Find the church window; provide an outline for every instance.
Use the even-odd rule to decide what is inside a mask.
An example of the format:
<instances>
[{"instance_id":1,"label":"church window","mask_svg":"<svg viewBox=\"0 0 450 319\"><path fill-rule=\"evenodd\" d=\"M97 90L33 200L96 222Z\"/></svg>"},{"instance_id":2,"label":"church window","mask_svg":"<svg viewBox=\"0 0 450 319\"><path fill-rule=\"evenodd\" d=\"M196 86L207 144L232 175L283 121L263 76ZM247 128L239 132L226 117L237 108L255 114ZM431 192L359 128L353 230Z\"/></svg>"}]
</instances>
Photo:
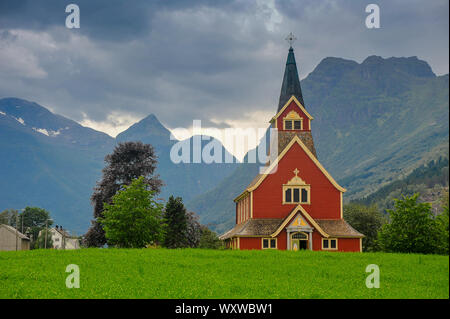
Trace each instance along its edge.
<instances>
[{"instance_id":1,"label":"church window","mask_svg":"<svg viewBox=\"0 0 450 319\"><path fill-rule=\"evenodd\" d=\"M263 238L262 241L262 248L265 249L276 249L277 247L277 239L275 238Z\"/></svg>"},{"instance_id":2,"label":"church window","mask_svg":"<svg viewBox=\"0 0 450 319\"><path fill-rule=\"evenodd\" d=\"M336 250L337 248L337 239L332 239L322 238L322 249L325 250Z\"/></svg>"},{"instance_id":3,"label":"church window","mask_svg":"<svg viewBox=\"0 0 450 319\"><path fill-rule=\"evenodd\" d=\"M285 191L285 202L289 203L292 202L291 193L292 192L291 188L287 188Z\"/></svg>"},{"instance_id":4,"label":"church window","mask_svg":"<svg viewBox=\"0 0 450 319\"><path fill-rule=\"evenodd\" d=\"M292 236L292 239L297 239L308 240L308 235L302 232L296 232L298 233L294 233Z\"/></svg>"},{"instance_id":5,"label":"church window","mask_svg":"<svg viewBox=\"0 0 450 319\"><path fill-rule=\"evenodd\" d=\"M308 185L297 186L283 185L283 192L284 196L283 199L283 203L290 204L310 204L310 186Z\"/></svg>"},{"instance_id":6,"label":"church window","mask_svg":"<svg viewBox=\"0 0 450 319\"><path fill-rule=\"evenodd\" d=\"M301 191L301 199L302 203L304 203L308 202L308 190L306 188L302 188Z\"/></svg>"},{"instance_id":7,"label":"church window","mask_svg":"<svg viewBox=\"0 0 450 319\"><path fill-rule=\"evenodd\" d=\"M297 112L293 111L291 111L283 118L284 130L302 130L303 128L303 119Z\"/></svg>"},{"instance_id":8,"label":"church window","mask_svg":"<svg viewBox=\"0 0 450 319\"><path fill-rule=\"evenodd\" d=\"M276 239L270 239L270 247L271 249L275 249L276 247Z\"/></svg>"},{"instance_id":9,"label":"church window","mask_svg":"<svg viewBox=\"0 0 450 319\"><path fill-rule=\"evenodd\" d=\"M292 121L290 120L285 120L285 130L292 130Z\"/></svg>"},{"instance_id":10,"label":"church window","mask_svg":"<svg viewBox=\"0 0 450 319\"><path fill-rule=\"evenodd\" d=\"M295 203L299 203L300 201L299 192L300 194L300 189L298 188L293 188L293 200Z\"/></svg>"}]
</instances>

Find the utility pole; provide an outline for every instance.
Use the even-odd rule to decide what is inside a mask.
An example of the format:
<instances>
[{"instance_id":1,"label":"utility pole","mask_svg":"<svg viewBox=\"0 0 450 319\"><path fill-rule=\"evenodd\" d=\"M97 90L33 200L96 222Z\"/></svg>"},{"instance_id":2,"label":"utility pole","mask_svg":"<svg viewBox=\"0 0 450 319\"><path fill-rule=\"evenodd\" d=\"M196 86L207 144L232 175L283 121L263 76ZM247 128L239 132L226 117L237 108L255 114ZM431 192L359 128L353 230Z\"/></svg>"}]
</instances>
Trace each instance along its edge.
<instances>
[{"instance_id":1,"label":"utility pole","mask_svg":"<svg viewBox=\"0 0 450 319\"><path fill-rule=\"evenodd\" d=\"M45 236L45 242L44 247L46 250L47 246L47 233L48 223L48 219L46 219L46 223Z\"/></svg>"},{"instance_id":2,"label":"utility pole","mask_svg":"<svg viewBox=\"0 0 450 319\"><path fill-rule=\"evenodd\" d=\"M18 249L18 225L19 221L18 219L19 215L17 211L16 218L16 252Z\"/></svg>"},{"instance_id":3,"label":"utility pole","mask_svg":"<svg viewBox=\"0 0 450 319\"><path fill-rule=\"evenodd\" d=\"M65 250L65 244L66 246L65 239L65 231L62 227L61 225L60 228L61 226L60 230L61 228L62 238L62 249Z\"/></svg>"}]
</instances>

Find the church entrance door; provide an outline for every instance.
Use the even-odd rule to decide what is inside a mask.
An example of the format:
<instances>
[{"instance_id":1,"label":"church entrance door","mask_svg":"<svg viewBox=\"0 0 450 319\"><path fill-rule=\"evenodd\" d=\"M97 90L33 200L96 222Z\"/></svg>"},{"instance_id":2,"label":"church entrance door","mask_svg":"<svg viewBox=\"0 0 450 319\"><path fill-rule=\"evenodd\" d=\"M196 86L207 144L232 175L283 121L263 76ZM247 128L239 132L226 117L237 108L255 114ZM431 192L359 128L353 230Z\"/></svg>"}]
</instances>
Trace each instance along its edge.
<instances>
[{"instance_id":1,"label":"church entrance door","mask_svg":"<svg viewBox=\"0 0 450 319\"><path fill-rule=\"evenodd\" d=\"M302 232L296 232L298 233L293 233L291 239L291 250L295 251L308 249L308 235Z\"/></svg>"}]
</instances>

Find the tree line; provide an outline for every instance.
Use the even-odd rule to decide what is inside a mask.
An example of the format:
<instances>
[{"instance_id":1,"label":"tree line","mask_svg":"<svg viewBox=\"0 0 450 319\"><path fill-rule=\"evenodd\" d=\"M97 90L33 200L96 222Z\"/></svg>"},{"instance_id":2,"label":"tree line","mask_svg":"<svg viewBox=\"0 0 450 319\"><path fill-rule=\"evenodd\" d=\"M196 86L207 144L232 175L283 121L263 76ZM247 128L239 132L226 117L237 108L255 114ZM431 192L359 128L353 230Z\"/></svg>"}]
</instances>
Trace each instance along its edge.
<instances>
[{"instance_id":1,"label":"tree line","mask_svg":"<svg viewBox=\"0 0 450 319\"><path fill-rule=\"evenodd\" d=\"M394 199L393 209L387 209L387 216L382 213L375 204L369 205L354 202L344 205L344 219L354 228L361 232L366 236L363 240L363 251L376 251L410 253L437 254L449 254L449 197L448 192L441 197L442 207L442 212L437 215L433 215L431 204L418 201L419 193L410 196L404 195L398 199Z\"/></svg>"},{"instance_id":2,"label":"tree line","mask_svg":"<svg viewBox=\"0 0 450 319\"><path fill-rule=\"evenodd\" d=\"M42 208L36 207L27 207L21 212L15 209L6 209L0 213L0 224L5 224L13 227L30 238L30 249L47 248L51 248L53 247L51 232L47 230L50 228L54 221L51 219L50 212Z\"/></svg>"},{"instance_id":3,"label":"tree line","mask_svg":"<svg viewBox=\"0 0 450 319\"><path fill-rule=\"evenodd\" d=\"M105 157L106 165L102 171L102 178L97 184L91 199L94 209L94 218L88 231L84 236L83 245L87 247L101 247L105 245L124 248L139 248L157 246L172 248L198 247L203 248L221 248L222 244L215 233L199 223L197 214L187 211L180 197L170 196L165 205L156 197L164 183L155 172L157 163L157 157L151 145L138 142L124 142L117 145L113 152Z\"/></svg>"}]
</instances>

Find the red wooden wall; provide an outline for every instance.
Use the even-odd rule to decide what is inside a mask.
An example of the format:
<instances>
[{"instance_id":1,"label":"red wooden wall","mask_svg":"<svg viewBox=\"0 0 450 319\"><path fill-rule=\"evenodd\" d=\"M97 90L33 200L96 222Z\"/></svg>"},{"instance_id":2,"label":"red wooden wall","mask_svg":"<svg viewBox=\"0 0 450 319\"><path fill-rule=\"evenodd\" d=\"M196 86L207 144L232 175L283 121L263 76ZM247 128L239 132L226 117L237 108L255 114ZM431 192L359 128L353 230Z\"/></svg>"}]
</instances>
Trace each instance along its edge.
<instances>
[{"instance_id":1,"label":"red wooden wall","mask_svg":"<svg viewBox=\"0 0 450 319\"><path fill-rule=\"evenodd\" d=\"M360 252L360 238L338 238L338 250L326 250L329 251L352 252ZM256 249L262 249L262 241L261 237L241 237L239 245L241 249L247 250ZM277 250L287 250L287 234L284 229L277 238ZM312 235L313 245L313 251L322 251L322 237L317 231L313 231L313 237Z\"/></svg>"},{"instance_id":2,"label":"red wooden wall","mask_svg":"<svg viewBox=\"0 0 450 319\"><path fill-rule=\"evenodd\" d=\"M265 179L253 193L253 218L285 218L297 204L282 204L282 185L286 183L296 175L293 172L296 167L299 171L298 176L302 178L307 184L310 184L310 204L302 204L302 206L308 213L311 217L319 219L340 219L340 193L320 170L299 145L296 142L288 151L278 164L277 172L274 174L269 174Z\"/></svg>"}]
</instances>

